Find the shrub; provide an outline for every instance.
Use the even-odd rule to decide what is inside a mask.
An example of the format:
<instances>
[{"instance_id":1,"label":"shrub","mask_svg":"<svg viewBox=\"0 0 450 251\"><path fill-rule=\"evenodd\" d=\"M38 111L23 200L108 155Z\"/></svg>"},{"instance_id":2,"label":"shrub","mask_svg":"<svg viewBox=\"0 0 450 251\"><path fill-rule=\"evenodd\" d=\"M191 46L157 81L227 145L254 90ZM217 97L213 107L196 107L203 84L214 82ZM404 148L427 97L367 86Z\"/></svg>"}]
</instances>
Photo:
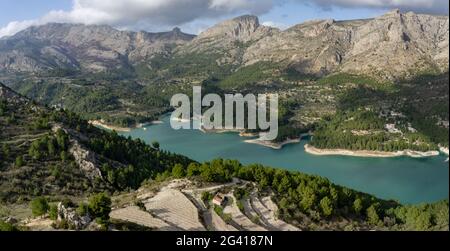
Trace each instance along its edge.
<instances>
[{"instance_id":1,"label":"shrub","mask_svg":"<svg viewBox=\"0 0 450 251\"><path fill-rule=\"evenodd\" d=\"M109 214L111 211L111 205L112 203L110 197L104 193L98 193L100 194L93 195L89 200L89 210L91 214L95 217L98 223L102 225L106 225L109 219Z\"/></svg>"},{"instance_id":2,"label":"shrub","mask_svg":"<svg viewBox=\"0 0 450 251\"><path fill-rule=\"evenodd\" d=\"M25 164L24 161L24 160L22 156L18 156L15 161L15 166L17 167L21 167Z\"/></svg>"},{"instance_id":3,"label":"shrub","mask_svg":"<svg viewBox=\"0 0 450 251\"><path fill-rule=\"evenodd\" d=\"M57 221L58 215L58 210L56 205L51 205L49 209L49 215L50 219L55 221L56 219Z\"/></svg>"},{"instance_id":4,"label":"shrub","mask_svg":"<svg viewBox=\"0 0 450 251\"><path fill-rule=\"evenodd\" d=\"M49 205L47 199L43 197L39 197L31 201L30 205L32 212L33 216L38 217L36 216L41 216L47 213L49 209Z\"/></svg>"},{"instance_id":5,"label":"shrub","mask_svg":"<svg viewBox=\"0 0 450 251\"><path fill-rule=\"evenodd\" d=\"M18 231L18 229L13 225L0 220L0 232L5 232Z\"/></svg>"},{"instance_id":6,"label":"shrub","mask_svg":"<svg viewBox=\"0 0 450 251\"><path fill-rule=\"evenodd\" d=\"M85 203L81 203L78 207L76 211L79 216L85 216L89 214L89 206Z\"/></svg>"}]
</instances>

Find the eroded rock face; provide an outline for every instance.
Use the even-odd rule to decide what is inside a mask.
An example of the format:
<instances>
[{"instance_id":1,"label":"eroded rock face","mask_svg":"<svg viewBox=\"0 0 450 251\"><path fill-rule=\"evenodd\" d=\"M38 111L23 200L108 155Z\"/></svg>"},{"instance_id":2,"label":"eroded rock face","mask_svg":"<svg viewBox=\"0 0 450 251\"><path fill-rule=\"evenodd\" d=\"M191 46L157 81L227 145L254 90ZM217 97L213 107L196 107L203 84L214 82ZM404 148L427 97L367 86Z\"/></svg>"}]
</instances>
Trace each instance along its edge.
<instances>
[{"instance_id":1,"label":"eroded rock face","mask_svg":"<svg viewBox=\"0 0 450 251\"><path fill-rule=\"evenodd\" d=\"M120 31L108 26L61 24L52 23L46 25L29 28L9 38L0 41L0 69L5 69L15 71L32 72L62 68L66 69L83 70L94 72L127 67L138 64L158 54L170 54L173 47L183 44L193 39L193 35L182 33L178 28L171 32L155 33Z\"/></svg>"},{"instance_id":2,"label":"eroded rock face","mask_svg":"<svg viewBox=\"0 0 450 251\"><path fill-rule=\"evenodd\" d=\"M259 20L256 16L252 16L246 15L222 22L206 30L193 40L185 45L178 48L176 54L179 56L195 53L202 53L219 55L220 57L217 63L220 65L223 64L240 64L243 52L249 45L259 40L278 32L278 30L276 29L260 25Z\"/></svg>"},{"instance_id":3,"label":"eroded rock face","mask_svg":"<svg viewBox=\"0 0 450 251\"><path fill-rule=\"evenodd\" d=\"M448 44L449 38L448 34L449 30L448 17L441 17L426 15L418 15L411 12L403 14L396 10L380 17L374 19L356 29L353 41L353 45L348 53L348 58L344 63L342 67L342 71L350 71L381 74L387 77L397 75L402 72L407 78L409 73L408 70L424 70L430 68L438 68L442 70L448 69Z\"/></svg>"},{"instance_id":4,"label":"eroded rock face","mask_svg":"<svg viewBox=\"0 0 450 251\"><path fill-rule=\"evenodd\" d=\"M244 54L244 62L248 65L259 61L288 62L301 72L317 74L331 73L336 71L351 72L378 76L382 78L388 78L400 76L408 76L410 70L418 71L433 68L444 70L448 69L448 61L449 21L448 17L415 14L411 12L403 14L396 10L374 19L368 20L340 21L328 20L307 22L296 26L272 36L267 36L249 47Z\"/></svg>"},{"instance_id":5,"label":"eroded rock face","mask_svg":"<svg viewBox=\"0 0 450 251\"><path fill-rule=\"evenodd\" d=\"M266 27L260 25L259 20L256 16L242 16L237 18L223 22L211 28L200 34L196 41L213 38L222 38L226 40L234 40L244 42L252 41L258 38L258 36L265 35L270 28Z\"/></svg>"},{"instance_id":6,"label":"eroded rock face","mask_svg":"<svg viewBox=\"0 0 450 251\"><path fill-rule=\"evenodd\" d=\"M94 153L86 149L82 146L81 146L79 142L75 141L71 141L71 146L69 150L70 153L74 158L79 167L84 171L86 175L89 179L94 180L97 178L102 178L102 174L99 168L98 167L98 162L96 157Z\"/></svg>"},{"instance_id":7,"label":"eroded rock face","mask_svg":"<svg viewBox=\"0 0 450 251\"><path fill-rule=\"evenodd\" d=\"M127 69L150 62L156 55L165 57L169 60L173 57L191 57L201 53L213 57L218 65L248 66L260 62L265 62L293 68L302 73L322 75L338 72L346 72L370 75L384 79L407 77L413 73L433 69L444 71L448 70L449 49L449 17L417 14L411 12L405 13L395 10L373 19L345 21L327 20L316 20L297 25L283 31L261 25L256 16L243 16L220 23L206 30L197 37L183 33L177 28L170 32L156 33L120 31L107 26L92 26L61 24L51 24L30 28L9 38L0 40L0 69L31 72L61 68L96 72L108 70Z\"/></svg>"},{"instance_id":8,"label":"eroded rock face","mask_svg":"<svg viewBox=\"0 0 450 251\"><path fill-rule=\"evenodd\" d=\"M61 203L59 203L57 207L58 216L57 220L60 221L65 220L69 225L74 227L76 231L77 230L82 230L86 228L92 221L93 219L88 215L84 216L80 216L77 214L75 209L71 208L67 208Z\"/></svg>"}]
</instances>

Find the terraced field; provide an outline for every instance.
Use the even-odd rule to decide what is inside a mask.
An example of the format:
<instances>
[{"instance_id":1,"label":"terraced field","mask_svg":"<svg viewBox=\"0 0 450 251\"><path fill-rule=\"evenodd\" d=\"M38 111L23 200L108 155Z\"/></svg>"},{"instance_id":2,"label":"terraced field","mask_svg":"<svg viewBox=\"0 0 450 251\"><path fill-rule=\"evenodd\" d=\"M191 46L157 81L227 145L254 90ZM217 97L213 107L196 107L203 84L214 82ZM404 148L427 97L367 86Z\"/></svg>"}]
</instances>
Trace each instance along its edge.
<instances>
[{"instance_id":1,"label":"terraced field","mask_svg":"<svg viewBox=\"0 0 450 251\"><path fill-rule=\"evenodd\" d=\"M199 218L199 212L196 206L181 192L177 190L165 187L154 197L145 202L145 208L156 217L162 220L170 226L179 228L186 231L204 231L206 230Z\"/></svg>"},{"instance_id":2,"label":"terraced field","mask_svg":"<svg viewBox=\"0 0 450 251\"><path fill-rule=\"evenodd\" d=\"M241 230L248 231L266 231L268 230L264 228L253 222L245 215L240 211L236 203L236 199L232 193L230 193L226 195L226 196L232 199L233 203L224 208L224 212L225 214L229 214L231 215L234 222L242 228Z\"/></svg>"},{"instance_id":3,"label":"terraced field","mask_svg":"<svg viewBox=\"0 0 450 251\"><path fill-rule=\"evenodd\" d=\"M151 228L160 231L179 231L180 229L174 226L172 226L159 219L154 217L149 213L142 210L136 206L129 206L129 207L113 210L110 214L111 218L125 221L133 223Z\"/></svg>"},{"instance_id":4,"label":"terraced field","mask_svg":"<svg viewBox=\"0 0 450 251\"><path fill-rule=\"evenodd\" d=\"M144 203L145 209L132 205L122 204L110 214L111 218L129 222L148 227L158 231L270 231L301 231L298 228L278 219L276 213L278 209L276 205L269 196L259 197L257 190L253 190L247 198L241 200L244 207L244 213L238 207L238 201L234 195L234 188L244 188L251 184L247 182L236 184L238 183L234 182L220 186L198 187L194 184L185 180L174 180L160 188L159 192L142 189L138 193L131 196ZM213 195L219 192L225 194L228 199L228 203L223 208L223 216L227 215L231 216L231 221L227 222L215 211L211 200L207 205L202 199L202 195L205 191Z\"/></svg>"},{"instance_id":5,"label":"terraced field","mask_svg":"<svg viewBox=\"0 0 450 251\"><path fill-rule=\"evenodd\" d=\"M274 231L300 231L300 229L296 227L278 219L276 215L276 212L278 209L269 196L264 197L260 200L258 196L251 196L249 200L252 208L256 213L263 224L268 227L269 230ZM262 201L264 201L268 204L271 203L271 208L267 207Z\"/></svg>"}]
</instances>

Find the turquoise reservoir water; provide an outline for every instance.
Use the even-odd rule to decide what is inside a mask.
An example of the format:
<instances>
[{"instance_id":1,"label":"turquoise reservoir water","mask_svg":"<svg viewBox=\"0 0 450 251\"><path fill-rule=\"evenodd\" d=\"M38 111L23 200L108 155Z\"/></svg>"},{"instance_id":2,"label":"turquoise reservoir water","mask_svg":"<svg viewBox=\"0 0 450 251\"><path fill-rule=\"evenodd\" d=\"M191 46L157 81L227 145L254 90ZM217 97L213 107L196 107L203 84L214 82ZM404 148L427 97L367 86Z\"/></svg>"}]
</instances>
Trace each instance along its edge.
<instances>
[{"instance_id":1,"label":"turquoise reservoir water","mask_svg":"<svg viewBox=\"0 0 450 251\"><path fill-rule=\"evenodd\" d=\"M137 129L121 135L142 139L149 143L157 141L161 144L161 148L176 153L182 154L198 161L207 161L217 158L236 159L245 164L258 163L279 168L323 176L335 183L368 193L384 199L394 199L403 203L411 203L433 202L449 198L449 167L445 156L421 159L415 159L406 157L394 158L363 158L339 156L316 156L305 153L304 146L307 142L305 139L301 144L288 145L281 150L275 150L261 146L244 143L244 139L233 133L217 134L205 134L199 131L189 130L174 131L170 126L169 117L165 117L162 124L149 126L144 129Z\"/></svg>"}]
</instances>

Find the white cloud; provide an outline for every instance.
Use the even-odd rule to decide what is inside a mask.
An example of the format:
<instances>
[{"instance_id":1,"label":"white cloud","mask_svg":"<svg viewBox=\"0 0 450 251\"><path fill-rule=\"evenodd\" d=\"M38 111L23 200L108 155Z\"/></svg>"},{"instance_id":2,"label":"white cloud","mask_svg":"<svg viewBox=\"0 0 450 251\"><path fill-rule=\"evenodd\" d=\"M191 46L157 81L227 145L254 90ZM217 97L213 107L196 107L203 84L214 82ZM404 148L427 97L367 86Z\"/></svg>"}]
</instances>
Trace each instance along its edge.
<instances>
[{"instance_id":1,"label":"white cloud","mask_svg":"<svg viewBox=\"0 0 450 251\"><path fill-rule=\"evenodd\" d=\"M31 26L36 24L36 21L34 20L27 20L25 21L16 21L10 22L7 26L0 28L0 38L6 36L12 35L16 33L21 30L25 29Z\"/></svg>"},{"instance_id":2,"label":"white cloud","mask_svg":"<svg viewBox=\"0 0 450 251\"><path fill-rule=\"evenodd\" d=\"M266 21L262 23L262 25L270 27L277 28L281 30L287 29L290 26L285 24L272 21Z\"/></svg>"},{"instance_id":3,"label":"white cloud","mask_svg":"<svg viewBox=\"0 0 450 251\"><path fill-rule=\"evenodd\" d=\"M55 10L36 20L20 21L12 22L5 27L0 29L0 37L14 34L19 31L32 25L38 25L51 22L80 23L87 24L106 24L121 27L131 27L138 23L140 27L154 28L164 26L168 26L183 25L198 19L205 18L216 18L226 15L241 14L248 13L257 15L266 13L272 8L274 0L116 0L112 1L108 0L73 0L72 10L68 11Z\"/></svg>"},{"instance_id":4,"label":"white cloud","mask_svg":"<svg viewBox=\"0 0 450 251\"><path fill-rule=\"evenodd\" d=\"M449 4L448 0L311 0L326 9L338 6L338 7L353 8L360 7L382 9L391 9L398 8L404 11L414 11L420 13L443 14L448 15L449 9ZM305 2L312 2L307 0L299 0Z\"/></svg>"}]
</instances>

